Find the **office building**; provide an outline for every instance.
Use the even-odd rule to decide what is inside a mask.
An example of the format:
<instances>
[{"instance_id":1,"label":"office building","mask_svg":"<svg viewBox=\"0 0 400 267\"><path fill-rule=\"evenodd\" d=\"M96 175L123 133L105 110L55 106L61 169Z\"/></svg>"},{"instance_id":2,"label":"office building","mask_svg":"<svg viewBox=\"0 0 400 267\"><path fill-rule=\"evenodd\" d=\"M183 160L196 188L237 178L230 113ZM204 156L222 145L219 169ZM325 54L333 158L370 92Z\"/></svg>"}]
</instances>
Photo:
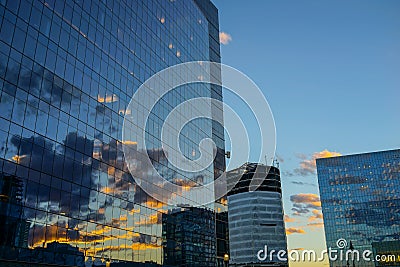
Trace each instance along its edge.
<instances>
[{"instance_id":1,"label":"office building","mask_svg":"<svg viewBox=\"0 0 400 267\"><path fill-rule=\"evenodd\" d=\"M382 252L399 251L400 229L400 150L390 150L377 152L351 155L329 158L317 159L317 168L327 247L337 248L336 243L338 239L346 239L348 246L344 249L349 249L350 241L354 248L362 253L362 251L369 250L379 254ZM376 266L374 261L367 262L362 260L355 266ZM330 266L344 266L346 262L333 261ZM396 264L391 266L400 266Z\"/></svg>"},{"instance_id":2,"label":"office building","mask_svg":"<svg viewBox=\"0 0 400 267\"><path fill-rule=\"evenodd\" d=\"M164 264L172 266L190 266L194 267L199 266L215 266L213 259L216 252L215 225L215 214L213 211L200 208L190 207L182 207L182 208L171 210L167 213L163 214L162 218L164 246Z\"/></svg>"},{"instance_id":3,"label":"office building","mask_svg":"<svg viewBox=\"0 0 400 267\"><path fill-rule=\"evenodd\" d=\"M267 246L269 251L273 250L278 251L282 250L287 251L287 247L281 191L280 172L276 167L253 163L247 163L238 168L228 172L227 177L228 188L232 188L228 194L228 216L229 232L230 266L288 266L287 261L280 261L275 253L272 259L261 260L257 257L258 251L263 250Z\"/></svg>"},{"instance_id":4,"label":"office building","mask_svg":"<svg viewBox=\"0 0 400 267\"><path fill-rule=\"evenodd\" d=\"M21 206L22 203L23 182L15 176L12 176L0 174L0 232L2 233L0 237L0 248L5 248L12 246L21 247L27 247L28 241L28 234L29 226L25 220L21 219L23 210ZM9 253L6 248L0 254L5 253Z\"/></svg>"},{"instance_id":5,"label":"office building","mask_svg":"<svg viewBox=\"0 0 400 267\"><path fill-rule=\"evenodd\" d=\"M126 165L122 148L122 126L125 113L136 111L126 110L130 99L143 82L157 72L170 66L189 61L220 61L218 11L209 0L170 1L158 0L150 1L38 0L0 1L0 183L4 192L1 201L2 209L0 227L8 230L11 224L19 226L0 238L1 244L0 265L33 261L35 266L50 264L62 265L127 266L163 266L163 247L164 241L161 218L171 207L152 198L137 186ZM178 103L196 97L209 97L222 100L221 87L198 83L176 88L158 102L148 121L146 151L151 157L156 168L170 181L210 182L225 168L223 127L210 120L198 119L189 123L182 138L181 149L191 158L201 139L212 138L218 147L214 164L195 176L203 178L199 181L171 166L162 156L160 130L167 115ZM37 257L33 255L63 249L60 244L69 244L67 261L49 256ZM203 208L221 212L227 211L224 199ZM223 257L216 252L209 260L215 265L219 265ZM222 117L222 108L213 104L211 114ZM221 234L218 239L224 244L228 241ZM63 257L59 252L53 254Z\"/></svg>"}]
</instances>

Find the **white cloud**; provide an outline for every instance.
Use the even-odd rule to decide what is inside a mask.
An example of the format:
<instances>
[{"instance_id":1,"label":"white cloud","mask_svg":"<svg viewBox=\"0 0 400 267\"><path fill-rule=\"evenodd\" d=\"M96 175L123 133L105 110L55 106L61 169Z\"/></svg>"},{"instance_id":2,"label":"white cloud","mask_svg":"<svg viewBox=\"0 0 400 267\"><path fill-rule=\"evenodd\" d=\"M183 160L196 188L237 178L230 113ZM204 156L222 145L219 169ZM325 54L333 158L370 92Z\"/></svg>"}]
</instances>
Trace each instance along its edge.
<instances>
[{"instance_id":1,"label":"white cloud","mask_svg":"<svg viewBox=\"0 0 400 267\"><path fill-rule=\"evenodd\" d=\"M220 43L225 45L229 44L232 40L232 39L231 35L225 32L220 32L219 35L219 39Z\"/></svg>"}]
</instances>

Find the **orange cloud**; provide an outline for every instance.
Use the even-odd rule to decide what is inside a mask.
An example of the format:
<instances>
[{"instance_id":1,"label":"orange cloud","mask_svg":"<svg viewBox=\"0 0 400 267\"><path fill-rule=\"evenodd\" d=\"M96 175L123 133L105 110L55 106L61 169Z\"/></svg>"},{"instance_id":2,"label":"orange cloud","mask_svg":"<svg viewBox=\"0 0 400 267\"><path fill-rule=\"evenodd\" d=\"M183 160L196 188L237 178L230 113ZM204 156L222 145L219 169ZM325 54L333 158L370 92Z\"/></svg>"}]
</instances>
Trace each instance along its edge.
<instances>
[{"instance_id":1,"label":"orange cloud","mask_svg":"<svg viewBox=\"0 0 400 267\"><path fill-rule=\"evenodd\" d=\"M133 209L132 209L129 211L128 211L130 215L133 215L135 213L140 213L140 208L135 209L134 207Z\"/></svg>"},{"instance_id":2,"label":"orange cloud","mask_svg":"<svg viewBox=\"0 0 400 267\"><path fill-rule=\"evenodd\" d=\"M293 195L290 198L290 200L294 203L311 204L311 205L319 207L321 206L321 204L319 196L317 194L309 193L299 193L301 194Z\"/></svg>"},{"instance_id":3,"label":"orange cloud","mask_svg":"<svg viewBox=\"0 0 400 267\"><path fill-rule=\"evenodd\" d=\"M302 193L298 194L290 196L290 200L294 203L294 207L303 208L311 208L318 209L321 207L321 203L320 198L317 194L309 193Z\"/></svg>"},{"instance_id":4,"label":"orange cloud","mask_svg":"<svg viewBox=\"0 0 400 267\"><path fill-rule=\"evenodd\" d=\"M288 228L286 229L286 233L287 235L294 234L303 234L306 232L303 229L299 228Z\"/></svg>"},{"instance_id":5,"label":"orange cloud","mask_svg":"<svg viewBox=\"0 0 400 267\"><path fill-rule=\"evenodd\" d=\"M103 245L99 247L91 247L90 249L86 249L86 254L89 256L99 256L107 252L118 251L138 250L142 250L157 249L161 248L161 246L156 244L137 243L133 243L130 247L126 247L124 244L120 245Z\"/></svg>"},{"instance_id":6,"label":"orange cloud","mask_svg":"<svg viewBox=\"0 0 400 267\"><path fill-rule=\"evenodd\" d=\"M284 215L284 221L287 223L295 222L298 221L294 218L289 217L288 215Z\"/></svg>"},{"instance_id":7,"label":"orange cloud","mask_svg":"<svg viewBox=\"0 0 400 267\"><path fill-rule=\"evenodd\" d=\"M299 168L295 169L294 172L299 175L304 176L315 174L316 170L316 159L321 158L325 158L341 156L343 154L336 152L331 152L326 149L320 152L316 152L310 157L312 158L307 158L307 156L303 155L298 156L303 159L301 160Z\"/></svg>"},{"instance_id":8,"label":"orange cloud","mask_svg":"<svg viewBox=\"0 0 400 267\"><path fill-rule=\"evenodd\" d=\"M112 227L106 226L100 226L93 230L86 232L86 230L79 230L79 226L77 226L73 229L68 229L68 226L62 227L55 225L41 226L37 225L36 227L30 229L29 236L30 234L30 241L29 248L42 247L51 242L67 243L77 248L88 256L102 256L103 252L140 250L159 249L162 247L157 243L152 241L144 243L141 241L141 234L132 231L135 229L132 227L127 228L120 234L111 233ZM122 243L118 246L112 244L119 239L127 240L131 240L133 241L132 245L126 246L126 243ZM126 221L129 219L125 216L120 216L120 221Z\"/></svg>"},{"instance_id":9,"label":"orange cloud","mask_svg":"<svg viewBox=\"0 0 400 267\"><path fill-rule=\"evenodd\" d=\"M156 249L161 248L161 246L156 244L137 243L133 243L135 244L132 244L131 248L134 250L139 250Z\"/></svg>"},{"instance_id":10,"label":"orange cloud","mask_svg":"<svg viewBox=\"0 0 400 267\"><path fill-rule=\"evenodd\" d=\"M118 101L118 96L115 94L111 94L113 95L107 95L104 97L100 95L98 95L97 99L99 103L110 103Z\"/></svg>"},{"instance_id":11,"label":"orange cloud","mask_svg":"<svg viewBox=\"0 0 400 267\"><path fill-rule=\"evenodd\" d=\"M157 212L153 214L152 214L147 217L140 220L134 223L137 225L148 225L157 224L161 224L162 218L162 214L158 212Z\"/></svg>"},{"instance_id":12,"label":"orange cloud","mask_svg":"<svg viewBox=\"0 0 400 267\"><path fill-rule=\"evenodd\" d=\"M231 35L225 32L221 32L220 31L219 36L220 43L225 45L229 44L232 40L232 39Z\"/></svg>"},{"instance_id":13,"label":"orange cloud","mask_svg":"<svg viewBox=\"0 0 400 267\"><path fill-rule=\"evenodd\" d=\"M292 211L293 211L293 215L300 216L304 215L309 214L311 210L317 210L321 209L321 202L319 197L317 194L309 193L301 193L294 195L290 196L290 200L293 204Z\"/></svg>"},{"instance_id":14,"label":"orange cloud","mask_svg":"<svg viewBox=\"0 0 400 267\"><path fill-rule=\"evenodd\" d=\"M115 190L115 188L111 188L111 187L106 186L102 188L101 191L102 192L106 194L114 194Z\"/></svg>"},{"instance_id":15,"label":"orange cloud","mask_svg":"<svg viewBox=\"0 0 400 267\"><path fill-rule=\"evenodd\" d=\"M142 204L146 205L145 206L155 209L160 209L165 206L165 204L154 199L150 199Z\"/></svg>"},{"instance_id":16,"label":"orange cloud","mask_svg":"<svg viewBox=\"0 0 400 267\"><path fill-rule=\"evenodd\" d=\"M312 227L323 227L324 225L324 223L322 222L319 222L315 223L308 223L307 226Z\"/></svg>"},{"instance_id":17,"label":"orange cloud","mask_svg":"<svg viewBox=\"0 0 400 267\"><path fill-rule=\"evenodd\" d=\"M312 211L313 214L310 218L309 216L309 221L311 222L321 219L322 221L323 217L322 212L320 210L316 210L316 209Z\"/></svg>"},{"instance_id":18,"label":"orange cloud","mask_svg":"<svg viewBox=\"0 0 400 267\"><path fill-rule=\"evenodd\" d=\"M182 186L184 191L188 191L191 190L192 187L195 187L201 185L203 181L202 178L197 180L198 181L187 180L179 178L174 178L173 181L176 185Z\"/></svg>"},{"instance_id":19,"label":"orange cloud","mask_svg":"<svg viewBox=\"0 0 400 267\"><path fill-rule=\"evenodd\" d=\"M295 250L299 251L303 251L305 249L301 247L299 248L290 249L290 251L297 251Z\"/></svg>"}]
</instances>

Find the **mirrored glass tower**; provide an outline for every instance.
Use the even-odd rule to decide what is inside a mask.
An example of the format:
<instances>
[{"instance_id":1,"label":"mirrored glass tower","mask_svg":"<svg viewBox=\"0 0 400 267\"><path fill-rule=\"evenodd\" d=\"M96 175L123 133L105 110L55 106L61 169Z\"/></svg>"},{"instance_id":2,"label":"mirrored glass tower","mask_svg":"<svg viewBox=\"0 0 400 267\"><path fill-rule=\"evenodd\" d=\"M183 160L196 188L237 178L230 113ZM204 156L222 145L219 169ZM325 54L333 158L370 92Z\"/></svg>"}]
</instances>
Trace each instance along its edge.
<instances>
[{"instance_id":1,"label":"mirrored glass tower","mask_svg":"<svg viewBox=\"0 0 400 267\"><path fill-rule=\"evenodd\" d=\"M356 266L400 266L397 258L400 248L400 150L390 150L377 152L351 155L329 158L317 159L317 167L319 184L327 247L337 248L336 240L345 239L348 245L342 249L349 250L351 241L352 246L362 254L366 249L374 252L371 259L377 255L385 255L396 254L396 262L379 263L371 261L365 261L361 258L361 262L355 262ZM329 263L333 266L347 265L345 260L341 262L336 261Z\"/></svg>"},{"instance_id":2,"label":"mirrored glass tower","mask_svg":"<svg viewBox=\"0 0 400 267\"><path fill-rule=\"evenodd\" d=\"M21 262L32 263L36 266L133 266L159 266L164 264L164 245L177 240L168 240L171 235L163 235L163 215L175 208L155 200L138 187L127 169L122 148L121 130L125 114L134 111L126 109L133 94L144 81L159 71L175 64L191 61L220 61L218 11L209 0L134 1L114 0L95 1L91 0L0 0L0 227L2 234L0 238L0 265L20 266ZM168 179L178 184L196 185L210 182L225 169L223 126L211 120L200 119L189 122L180 136L182 152L189 158L197 158L199 141L209 137L216 143L217 155L210 167L192 177L169 165L161 148L160 130L167 115L178 104L189 99L202 96L222 100L221 87L199 83L176 88L163 97L152 112L146 128L146 151L158 171ZM226 201L222 199L203 208L205 218L209 218L211 209L214 230L203 233L209 238L210 266L220 265L226 250L227 235L216 233L216 222L227 223L214 213L226 213ZM222 108L214 104L211 108L212 116L222 116ZM129 146L135 147L135 139Z\"/></svg>"}]
</instances>

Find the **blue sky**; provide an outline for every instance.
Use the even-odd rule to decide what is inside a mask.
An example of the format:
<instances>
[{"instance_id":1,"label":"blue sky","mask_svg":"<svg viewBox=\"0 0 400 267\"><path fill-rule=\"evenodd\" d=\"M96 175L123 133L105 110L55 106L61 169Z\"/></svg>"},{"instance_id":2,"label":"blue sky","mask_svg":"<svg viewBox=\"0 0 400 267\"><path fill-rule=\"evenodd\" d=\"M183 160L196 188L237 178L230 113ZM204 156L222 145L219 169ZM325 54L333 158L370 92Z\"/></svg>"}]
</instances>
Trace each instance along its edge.
<instances>
[{"instance_id":1,"label":"blue sky","mask_svg":"<svg viewBox=\"0 0 400 267\"><path fill-rule=\"evenodd\" d=\"M232 40L221 48L223 63L233 66L246 74L263 90L274 114L277 131L277 154L283 159L281 166L284 191L284 202L286 213L292 218L292 203L290 196L300 194L318 194L318 186L293 184L293 180L316 185L317 179L315 174L299 175L302 166L311 168L312 155L325 149L346 154L400 148L400 140L400 1L339 0L335 1L262 1L212 0L219 10L220 22L220 30L230 35ZM317 246L324 241L322 228L308 227L312 213L305 216L294 216L296 221L287 225L299 229L303 229L306 233L289 235L290 248L309 246ZM310 237L314 242L309 243Z\"/></svg>"}]
</instances>

